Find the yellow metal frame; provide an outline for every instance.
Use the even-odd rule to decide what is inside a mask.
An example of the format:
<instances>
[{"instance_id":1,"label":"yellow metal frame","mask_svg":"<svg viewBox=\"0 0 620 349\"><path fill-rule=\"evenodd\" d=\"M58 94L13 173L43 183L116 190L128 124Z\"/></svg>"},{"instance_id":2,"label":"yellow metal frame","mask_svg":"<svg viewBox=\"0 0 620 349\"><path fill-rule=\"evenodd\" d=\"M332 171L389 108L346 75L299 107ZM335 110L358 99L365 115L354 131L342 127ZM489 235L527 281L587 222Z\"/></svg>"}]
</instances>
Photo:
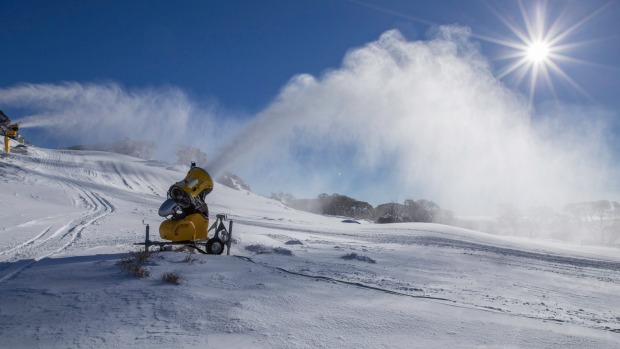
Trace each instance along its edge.
<instances>
[{"instance_id":1,"label":"yellow metal frame","mask_svg":"<svg viewBox=\"0 0 620 349\"><path fill-rule=\"evenodd\" d=\"M209 219L198 213L193 213L182 219L177 220L173 219L166 220L162 222L159 228L159 232L162 239L173 241L189 241L207 239L208 231Z\"/></svg>"}]
</instances>

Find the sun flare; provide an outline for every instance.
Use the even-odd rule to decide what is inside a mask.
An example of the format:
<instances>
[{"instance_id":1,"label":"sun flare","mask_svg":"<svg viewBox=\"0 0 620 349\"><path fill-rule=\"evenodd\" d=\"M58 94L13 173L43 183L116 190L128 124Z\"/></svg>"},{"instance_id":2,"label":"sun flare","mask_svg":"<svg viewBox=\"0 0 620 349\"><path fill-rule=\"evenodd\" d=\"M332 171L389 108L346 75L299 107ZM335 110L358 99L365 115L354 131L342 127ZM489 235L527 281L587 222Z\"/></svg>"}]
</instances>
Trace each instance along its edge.
<instances>
[{"instance_id":1,"label":"sun flare","mask_svg":"<svg viewBox=\"0 0 620 349\"><path fill-rule=\"evenodd\" d=\"M526 56L529 61L536 63L545 63L549 58L550 48L549 44L543 41L536 41L529 45L527 49Z\"/></svg>"},{"instance_id":2,"label":"sun flare","mask_svg":"<svg viewBox=\"0 0 620 349\"><path fill-rule=\"evenodd\" d=\"M575 63L588 64L588 62L581 61L568 55L572 51L579 47L581 43L571 42L571 36L580 30L597 15L610 6L611 2L599 8L582 18L574 18L570 19L566 16L569 12L567 8L562 11L554 10L549 8L552 4L544 0L531 8L526 8L522 0L517 0L517 4L520 11L521 23L515 22L514 17L508 17L493 8L490 8L501 22L509 29L514 38L503 38L484 36L478 36L483 40L501 45L505 48L505 53L496 58L500 60L507 60L509 63L499 70L497 77L501 79L510 75L515 77L516 85L520 85L527 79L530 108L532 105L537 89L546 85L551 93L557 97L554 80L563 82L576 90L587 98L591 98L587 92L575 81L569 75L563 66L567 63Z\"/></svg>"}]
</instances>

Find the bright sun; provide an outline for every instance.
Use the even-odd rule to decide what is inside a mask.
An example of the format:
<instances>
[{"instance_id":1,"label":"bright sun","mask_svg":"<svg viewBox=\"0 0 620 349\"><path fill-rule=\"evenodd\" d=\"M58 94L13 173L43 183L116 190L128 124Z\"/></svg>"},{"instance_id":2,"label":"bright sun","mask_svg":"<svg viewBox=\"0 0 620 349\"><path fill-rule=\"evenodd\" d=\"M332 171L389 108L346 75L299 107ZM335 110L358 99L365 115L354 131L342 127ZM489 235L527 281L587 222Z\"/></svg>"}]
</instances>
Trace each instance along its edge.
<instances>
[{"instance_id":1,"label":"bright sun","mask_svg":"<svg viewBox=\"0 0 620 349\"><path fill-rule=\"evenodd\" d=\"M531 44L527 49L526 55L529 61L536 63L544 63L549 57L550 49L549 44L543 41L536 41Z\"/></svg>"},{"instance_id":2,"label":"bright sun","mask_svg":"<svg viewBox=\"0 0 620 349\"><path fill-rule=\"evenodd\" d=\"M552 93L557 96L553 81L556 77L571 86L585 96L589 97L588 93L559 65L563 63L585 63L566 55L571 50L575 49L580 43L570 43L570 36L580 29L597 15L613 4L612 1L600 7L583 18L570 21L565 16L570 12L566 9L559 12L560 8L549 9L550 2L542 1L528 11L525 6L523 0L516 0L522 19L522 24L516 23L493 8L490 8L514 35L513 40L477 35L483 40L501 45L507 48L506 53L497 58L501 60L506 60L510 62L500 70L497 76L500 79L513 73L516 78L516 85L520 85L525 80L529 80L529 103L531 108L537 87L547 85ZM550 14L561 13L551 21Z\"/></svg>"}]
</instances>

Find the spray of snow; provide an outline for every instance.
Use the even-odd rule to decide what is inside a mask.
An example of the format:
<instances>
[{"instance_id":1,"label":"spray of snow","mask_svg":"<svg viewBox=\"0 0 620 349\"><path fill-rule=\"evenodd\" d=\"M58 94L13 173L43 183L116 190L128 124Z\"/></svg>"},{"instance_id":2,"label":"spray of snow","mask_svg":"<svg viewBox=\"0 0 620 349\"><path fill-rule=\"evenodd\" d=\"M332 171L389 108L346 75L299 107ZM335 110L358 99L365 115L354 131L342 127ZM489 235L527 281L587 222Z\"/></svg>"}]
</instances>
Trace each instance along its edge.
<instances>
[{"instance_id":1,"label":"spray of snow","mask_svg":"<svg viewBox=\"0 0 620 349\"><path fill-rule=\"evenodd\" d=\"M328 71L319 77L302 74L294 77L267 108L251 119L239 135L234 134L239 125L221 126L228 119L211 109L204 110L177 88L166 88L129 91L115 84L22 85L0 90L0 103L34 108L40 112L22 120L22 127L47 126L65 137L74 137L91 142L104 140L114 135L156 140L164 151L173 152L176 145L189 143L207 150L209 158L208 170L215 176L228 169L239 174L260 191L283 190L310 195L331 191L355 196L376 203L392 199L427 198L460 213L493 213L500 202L521 205L558 205L580 200L599 199L609 190L614 172L606 137L602 111L578 109L556 115L532 115L523 96L508 88L495 78L487 61L480 53L467 28L451 26L435 28L429 40L410 42L397 31L387 31L376 41L348 52L340 68Z\"/></svg>"},{"instance_id":2,"label":"spray of snow","mask_svg":"<svg viewBox=\"0 0 620 349\"><path fill-rule=\"evenodd\" d=\"M392 182L391 195L429 198L460 212L488 212L501 203L520 205L555 205L595 196L608 191L613 171L609 165L610 155L605 139L605 125L593 110L579 110L559 115L533 118L523 97L506 87L494 77L488 63L470 39L469 30L459 27L440 27L429 41L408 42L398 31L388 31L377 41L350 52L339 69L327 72L319 79L305 74L294 77L273 103L256 118L240 141L230 145L211 163L214 168L223 168L228 159L254 163L257 174L263 172L266 180L281 183L295 181L300 188L311 183L326 183L333 174L321 173L322 163L339 162L362 173L375 173L389 167L385 180ZM353 180L354 185L374 185ZM380 183L376 188L385 190Z\"/></svg>"},{"instance_id":3,"label":"spray of snow","mask_svg":"<svg viewBox=\"0 0 620 349\"><path fill-rule=\"evenodd\" d=\"M44 128L48 133L47 137L55 143L60 142L65 145L107 143L113 142L126 137L156 141L158 145L157 157L169 160L180 145L188 145L206 149L209 144L218 142L214 121L217 108L202 108L188 98L182 90L172 87L155 88L136 90L128 90L116 83L100 84L84 84L73 82L68 82L60 84L25 84L0 90L0 103L35 111L34 113L18 120L21 129Z\"/></svg>"}]
</instances>

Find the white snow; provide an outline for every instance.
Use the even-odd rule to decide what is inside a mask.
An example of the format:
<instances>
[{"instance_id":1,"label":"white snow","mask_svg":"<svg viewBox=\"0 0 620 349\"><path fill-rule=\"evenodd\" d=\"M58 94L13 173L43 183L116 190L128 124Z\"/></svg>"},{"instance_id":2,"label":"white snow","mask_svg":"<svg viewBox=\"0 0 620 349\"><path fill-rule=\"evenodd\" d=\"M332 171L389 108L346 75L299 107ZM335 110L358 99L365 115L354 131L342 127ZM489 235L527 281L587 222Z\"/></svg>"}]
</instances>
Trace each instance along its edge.
<instances>
[{"instance_id":1,"label":"white snow","mask_svg":"<svg viewBox=\"0 0 620 349\"><path fill-rule=\"evenodd\" d=\"M218 185L207 198L212 217L225 212L234 222L231 255L214 256L179 252L157 252L148 266L151 276L140 279L124 275L116 263L144 239L145 221L156 238L160 217L156 214L169 186L184 177L186 168L104 152L51 150L31 147L19 147L0 158L0 347L7 348L468 348L620 348L620 256L617 249L495 236L436 224L346 224L341 217L327 217L293 210L276 201ZM171 270L182 276L181 285L165 284L160 277Z\"/></svg>"}]
</instances>

